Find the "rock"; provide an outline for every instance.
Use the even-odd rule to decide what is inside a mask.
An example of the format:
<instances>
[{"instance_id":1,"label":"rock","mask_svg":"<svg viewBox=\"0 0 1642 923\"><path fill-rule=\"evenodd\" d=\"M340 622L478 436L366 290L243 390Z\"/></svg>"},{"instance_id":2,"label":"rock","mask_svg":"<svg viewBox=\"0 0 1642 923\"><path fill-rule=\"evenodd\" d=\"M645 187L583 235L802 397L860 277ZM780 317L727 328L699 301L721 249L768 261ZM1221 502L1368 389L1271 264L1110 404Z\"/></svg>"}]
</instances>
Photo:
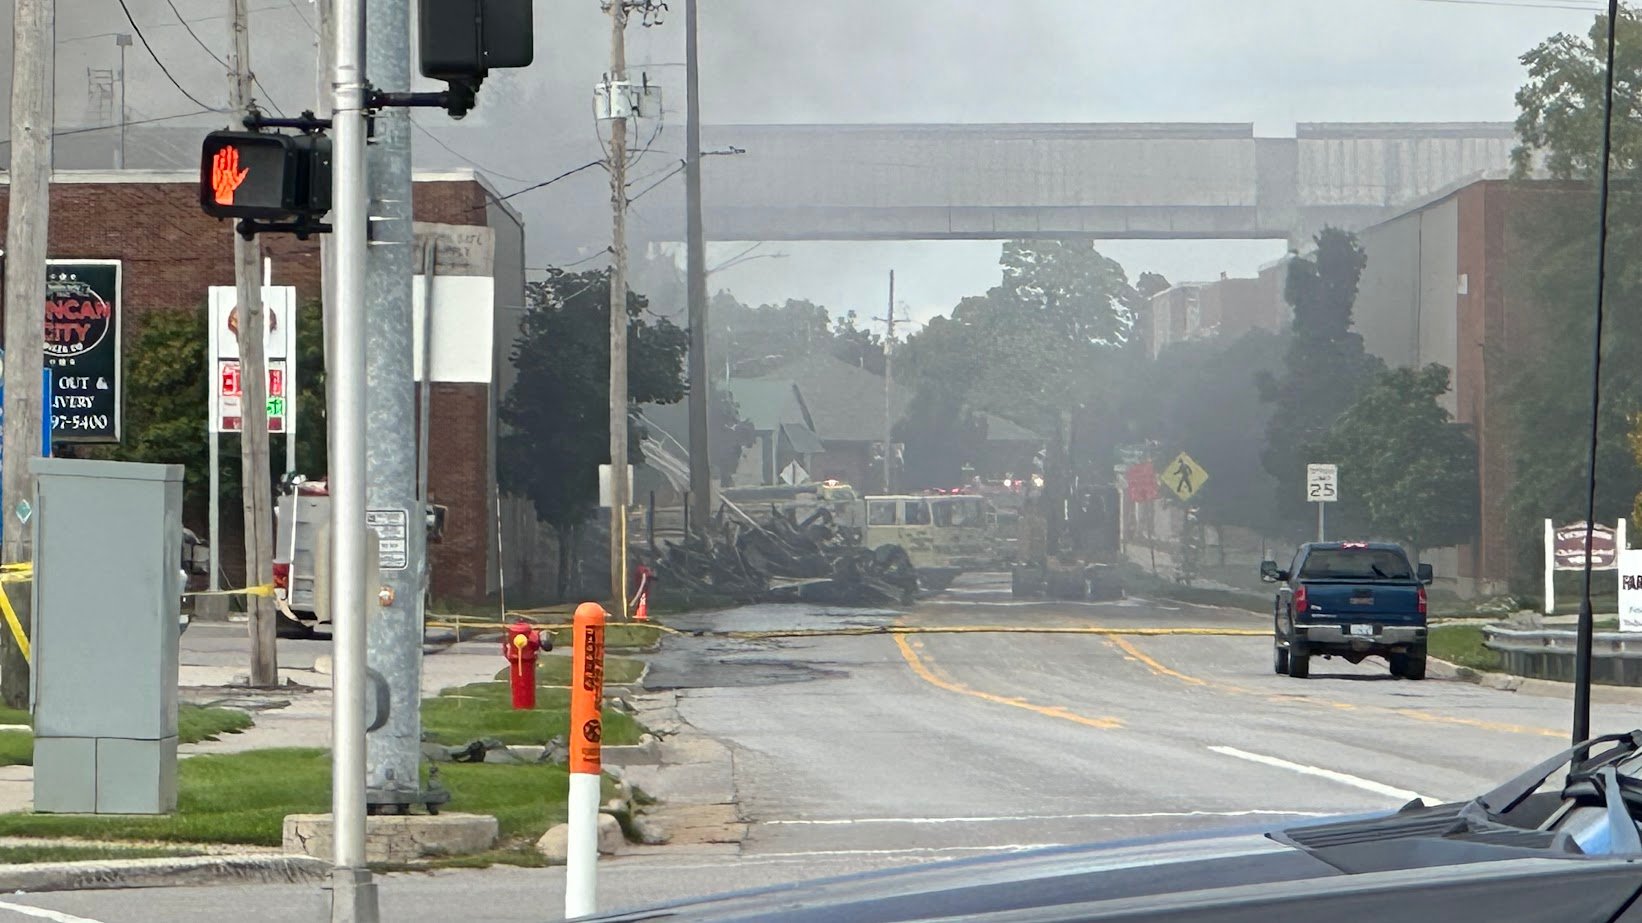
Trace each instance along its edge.
<instances>
[{"instance_id":1,"label":"rock","mask_svg":"<svg viewBox=\"0 0 1642 923\"><path fill-rule=\"evenodd\" d=\"M601 854L608 855L614 855L625 843L625 835L617 818L609 814L600 813L598 821L598 849Z\"/></svg>"},{"instance_id":2,"label":"rock","mask_svg":"<svg viewBox=\"0 0 1642 923\"><path fill-rule=\"evenodd\" d=\"M536 850L551 863L561 864L567 861L570 829L569 824L559 824L547 830L536 843ZM608 814L600 814L598 821L598 851L605 855L615 855L626 841L619 820Z\"/></svg>"},{"instance_id":3,"label":"rock","mask_svg":"<svg viewBox=\"0 0 1642 923\"><path fill-rule=\"evenodd\" d=\"M421 746L422 755L431 762L440 763L447 763L453 761L448 747L434 743L423 742Z\"/></svg>"},{"instance_id":4,"label":"rock","mask_svg":"<svg viewBox=\"0 0 1642 923\"><path fill-rule=\"evenodd\" d=\"M663 826L647 816L637 815L632 820L632 832L639 842L645 845L662 845L670 841L670 835Z\"/></svg>"},{"instance_id":5,"label":"rock","mask_svg":"<svg viewBox=\"0 0 1642 923\"><path fill-rule=\"evenodd\" d=\"M313 667L314 672L321 675L332 675L333 667L333 657L329 653L316 656Z\"/></svg>"},{"instance_id":6,"label":"rock","mask_svg":"<svg viewBox=\"0 0 1642 923\"><path fill-rule=\"evenodd\" d=\"M608 813L619 817L630 813L630 805L625 799L619 797L608 800L601 809L601 813Z\"/></svg>"},{"instance_id":7,"label":"rock","mask_svg":"<svg viewBox=\"0 0 1642 923\"><path fill-rule=\"evenodd\" d=\"M536 762L552 763L556 764L567 762L569 754L568 746L562 736L556 736L546 744Z\"/></svg>"},{"instance_id":8,"label":"rock","mask_svg":"<svg viewBox=\"0 0 1642 923\"><path fill-rule=\"evenodd\" d=\"M548 829L539 839L536 844L537 851L551 863L560 864L567 862L568 856L569 824L560 824Z\"/></svg>"}]
</instances>

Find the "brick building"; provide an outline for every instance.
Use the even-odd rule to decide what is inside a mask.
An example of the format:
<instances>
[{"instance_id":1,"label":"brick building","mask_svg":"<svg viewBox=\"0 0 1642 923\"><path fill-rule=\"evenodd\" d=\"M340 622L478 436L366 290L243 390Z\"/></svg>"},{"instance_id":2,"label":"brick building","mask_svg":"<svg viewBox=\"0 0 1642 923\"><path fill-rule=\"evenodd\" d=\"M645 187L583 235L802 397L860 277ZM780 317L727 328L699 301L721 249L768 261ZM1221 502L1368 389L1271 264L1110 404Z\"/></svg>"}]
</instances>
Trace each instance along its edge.
<instances>
[{"instance_id":1,"label":"brick building","mask_svg":"<svg viewBox=\"0 0 1642 923\"><path fill-rule=\"evenodd\" d=\"M1150 324L1140 331L1153 359L1171 343L1216 336L1234 339L1254 329L1277 330L1287 326L1292 313L1281 297L1281 280L1287 261L1279 261L1266 267L1254 278L1230 277L1224 272L1216 281L1179 283L1153 296L1150 301Z\"/></svg>"},{"instance_id":2,"label":"brick building","mask_svg":"<svg viewBox=\"0 0 1642 923\"><path fill-rule=\"evenodd\" d=\"M440 277L435 296L430 422L429 492L433 500L450 508L442 543L430 547L434 595L442 597L479 599L497 588L498 559L495 484L496 405L512 378L506 353L518 328L524 302L523 219L499 199L484 177L471 170L415 173L412 211L417 222L487 228L494 244L487 277L467 282ZM159 311L203 310L211 285L233 285L231 227L201 213L195 173L127 170L117 173L60 171L53 175L48 253L52 259L119 260L121 265L121 338L128 347L147 316ZM263 237L273 284L295 286L300 303L320 296L319 240L270 235ZM242 578L243 559L238 510L225 503L220 528L221 558L232 582ZM7 212L9 193L0 175L0 223ZM189 523L204 536L204 522ZM204 368L206 344L198 346ZM206 420L200 420L200 435L205 438Z\"/></svg>"},{"instance_id":3,"label":"brick building","mask_svg":"<svg viewBox=\"0 0 1642 923\"><path fill-rule=\"evenodd\" d=\"M1543 305L1515 271L1523 269L1525 233L1543 219L1547 207L1565 207L1590 198L1590 191L1560 183L1480 180L1415 205L1404 214L1361 231L1358 236L1368 257L1353 317L1368 350L1394 366L1416 367L1439 362L1452 370L1452 389L1442 401L1457 421L1470 427L1478 445L1481 504L1478 541L1449 551L1435 561L1438 570L1459 575L1461 590L1498 591L1513 577L1505 497L1514 478L1509 424L1497 394L1506 370L1541 341L1542 327L1562 305ZM1603 522L1628 514L1629 510L1598 512Z\"/></svg>"}]
</instances>

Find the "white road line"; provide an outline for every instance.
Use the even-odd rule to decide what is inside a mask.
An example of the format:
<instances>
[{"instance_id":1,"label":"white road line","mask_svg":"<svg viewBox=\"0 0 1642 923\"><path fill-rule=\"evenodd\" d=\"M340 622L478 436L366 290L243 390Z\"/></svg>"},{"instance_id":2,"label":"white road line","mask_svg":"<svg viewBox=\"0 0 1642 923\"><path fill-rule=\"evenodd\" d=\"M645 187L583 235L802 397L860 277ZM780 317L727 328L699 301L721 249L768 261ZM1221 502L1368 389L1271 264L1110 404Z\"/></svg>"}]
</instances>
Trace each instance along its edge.
<instances>
[{"instance_id":1,"label":"white road line","mask_svg":"<svg viewBox=\"0 0 1642 923\"><path fill-rule=\"evenodd\" d=\"M1327 779L1370 792L1406 802L1418 798L1430 804L1439 803L1439 799L1430 798L1412 791L1398 788L1341 772L1292 762L1275 757L1252 753L1231 747L1215 745L1207 747L1210 751L1223 755L1304 774Z\"/></svg>"},{"instance_id":2,"label":"white road line","mask_svg":"<svg viewBox=\"0 0 1642 923\"><path fill-rule=\"evenodd\" d=\"M9 911L23 915L52 921L52 923L99 923L99 921L54 910L6 902L0 902L0 911Z\"/></svg>"},{"instance_id":3,"label":"white road line","mask_svg":"<svg viewBox=\"0 0 1642 923\"><path fill-rule=\"evenodd\" d=\"M755 822L760 825L840 826L858 824L921 824L988 823L1090 819L1146 819L1169 818L1281 816L1319 817L1332 816L1328 813L1285 810L1237 810L1233 811L1203 811L1111 813L1082 813L1055 815L959 816L955 817L895 818L781 819Z\"/></svg>"}]
</instances>

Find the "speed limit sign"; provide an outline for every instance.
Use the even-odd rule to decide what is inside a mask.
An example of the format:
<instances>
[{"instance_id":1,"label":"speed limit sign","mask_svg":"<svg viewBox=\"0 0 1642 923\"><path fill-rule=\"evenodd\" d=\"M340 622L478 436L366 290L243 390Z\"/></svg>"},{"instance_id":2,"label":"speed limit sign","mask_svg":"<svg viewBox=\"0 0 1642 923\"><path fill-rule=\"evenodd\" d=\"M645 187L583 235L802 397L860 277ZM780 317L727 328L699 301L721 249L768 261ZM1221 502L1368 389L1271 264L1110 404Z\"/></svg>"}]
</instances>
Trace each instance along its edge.
<instances>
[{"instance_id":1,"label":"speed limit sign","mask_svg":"<svg viewBox=\"0 0 1642 923\"><path fill-rule=\"evenodd\" d=\"M1338 481L1337 466L1333 464L1309 464L1307 468L1306 498L1308 502L1333 502L1338 500Z\"/></svg>"}]
</instances>

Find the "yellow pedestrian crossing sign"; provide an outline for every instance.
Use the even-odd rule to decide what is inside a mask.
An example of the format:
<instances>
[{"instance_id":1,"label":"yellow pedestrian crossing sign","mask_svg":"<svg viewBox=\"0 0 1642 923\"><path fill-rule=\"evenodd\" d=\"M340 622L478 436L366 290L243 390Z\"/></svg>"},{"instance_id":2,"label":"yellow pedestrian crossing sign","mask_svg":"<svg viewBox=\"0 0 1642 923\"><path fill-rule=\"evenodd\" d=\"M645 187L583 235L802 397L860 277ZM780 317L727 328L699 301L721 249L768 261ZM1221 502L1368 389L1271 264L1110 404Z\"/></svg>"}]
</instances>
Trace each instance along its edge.
<instances>
[{"instance_id":1,"label":"yellow pedestrian crossing sign","mask_svg":"<svg viewBox=\"0 0 1642 923\"><path fill-rule=\"evenodd\" d=\"M1208 478L1208 473L1185 452L1181 452L1159 475L1159 481L1182 501L1187 501L1199 491Z\"/></svg>"}]
</instances>

